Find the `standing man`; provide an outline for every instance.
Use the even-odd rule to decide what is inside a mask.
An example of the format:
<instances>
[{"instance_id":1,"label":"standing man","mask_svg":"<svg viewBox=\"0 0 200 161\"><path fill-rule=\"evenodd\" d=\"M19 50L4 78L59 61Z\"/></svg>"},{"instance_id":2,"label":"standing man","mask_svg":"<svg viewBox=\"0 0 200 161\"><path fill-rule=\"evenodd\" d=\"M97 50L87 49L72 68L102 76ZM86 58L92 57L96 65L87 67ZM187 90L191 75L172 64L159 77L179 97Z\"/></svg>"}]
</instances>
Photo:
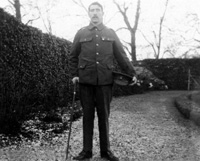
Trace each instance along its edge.
<instances>
[{"instance_id":1,"label":"standing man","mask_svg":"<svg viewBox=\"0 0 200 161\"><path fill-rule=\"evenodd\" d=\"M72 78L73 83L79 82L80 95L80 99L83 110L83 151L77 156L73 158L76 160L82 160L92 158L92 150L94 121L95 113L96 108L98 119L99 134L100 144L100 153L101 157L111 161L118 161L119 159L112 153L110 149L109 134L109 124L110 104L112 97L113 77L112 73L114 68L114 59L116 59L121 68L128 74L133 76L133 82L136 82L135 72L131 63L127 57L119 40L119 39L114 31L103 24L103 8L101 4L97 2L93 2L88 9L88 14L91 20L89 26L83 28L78 31L74 39L69 58L70 69L73 79Z\"/></svg>"}]
</instances>

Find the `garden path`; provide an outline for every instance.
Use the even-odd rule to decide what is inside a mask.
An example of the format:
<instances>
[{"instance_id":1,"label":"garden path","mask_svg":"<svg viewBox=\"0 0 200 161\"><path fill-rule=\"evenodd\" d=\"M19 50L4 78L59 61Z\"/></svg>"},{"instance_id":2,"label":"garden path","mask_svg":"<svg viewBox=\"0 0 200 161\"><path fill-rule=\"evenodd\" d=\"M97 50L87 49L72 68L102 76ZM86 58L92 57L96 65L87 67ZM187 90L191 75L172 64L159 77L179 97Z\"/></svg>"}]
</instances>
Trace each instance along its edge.
<instances>
[{"instance_id":1,"label":"garden path","mask_svg":"<svg viewBox=\"0 0 200 161\"><path fill-rule=\"evenodd\" d=\"M114 98L111 105L110 126L110 136L111 148L115 155L119 157L121 161L188 161L200 161L200 128L195 125L189 120L184 119L176 109L173 102L174 97L187 92L185 91L153 91L143 94ZM21 147L8 147L0 149L0 161L56 161L63 161L65 156L65 150L67 138L67 131L65 133L54 139L54 144L43 143L41 147L41 142L37 143L29 143L25 142ZM82 122L81 119L73 123L72 136L70 143L70 153L69 158L79 153L82 147ZM99 156L99 147L97 119L95 119L93 158L91 161L104 161Z\"/></svg>"}]
</instances>

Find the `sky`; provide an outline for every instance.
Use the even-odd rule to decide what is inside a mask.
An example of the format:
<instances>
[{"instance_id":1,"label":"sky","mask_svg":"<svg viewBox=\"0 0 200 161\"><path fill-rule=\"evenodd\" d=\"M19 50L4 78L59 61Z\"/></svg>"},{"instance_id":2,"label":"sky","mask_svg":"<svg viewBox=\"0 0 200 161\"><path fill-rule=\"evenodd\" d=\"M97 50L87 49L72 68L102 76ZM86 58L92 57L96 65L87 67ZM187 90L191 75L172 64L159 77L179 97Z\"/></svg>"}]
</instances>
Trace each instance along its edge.
<instances>
[{"instance_id":1,"label":"sky","mask_svg":"<svg viewBox=\"0 0 200 161\"><path fill-rule=\"evenodd\" d=\"M81 7L77 5L71 0L21 0L21 4L23 4L22 12L24 13L23 18L24 23L33 18L37 18L39 16L38 11L39 10L28 7L28 2L32 1L33 6L36 6L36 2L41 14L41 18L37 20L33 21L31 25L38 28L44 32L48 32L44 24L48 25L47 18L50 19L51 26L53 34L59 37L72 41L77 31L81 28L89 24L88 16L85 10ZM176 38L176 33L177 35L179 31L187 35L187 39L191 39L194 35L194 33L186 32L188 28L188 21L185 16L189 13L196 13L200 19L200 14L199 10L200 6L200 0L169 0L169 4L166 16L166 20L163 24L168 28L172 29L177 32L171 36L166 36L166 41L171 41ZM140 20L138 28L143 33L149 38L149 40L153 41L152 30L158 29L159 20L164 10L164 5L166 0L141 0L141 13ZM117 11L117 7L113 4L113 0L96 0L104 6L104 22L107 26L116 30L120 28L125 26L123 20L122 16ZM129 20L134 21L135 12L136 4L137 0L115 0L122 5L125 2L128 7ZM127 31L121 30L117 32L120 39L125 41L129 41L130 37ZM0 7L5 8L6 11L13 13L13 11L10 7L8 0L1 0ZM137 45L141 46L147 43L141 33L137 31ZM89 4L95 0L82 0L83 4L87 8ZM152 52L146 52L140 55L141 59L149 56L148 54ZM138 52L144 52L144 50L141 50L138 46Z\"/></svg>"}]
</instances>

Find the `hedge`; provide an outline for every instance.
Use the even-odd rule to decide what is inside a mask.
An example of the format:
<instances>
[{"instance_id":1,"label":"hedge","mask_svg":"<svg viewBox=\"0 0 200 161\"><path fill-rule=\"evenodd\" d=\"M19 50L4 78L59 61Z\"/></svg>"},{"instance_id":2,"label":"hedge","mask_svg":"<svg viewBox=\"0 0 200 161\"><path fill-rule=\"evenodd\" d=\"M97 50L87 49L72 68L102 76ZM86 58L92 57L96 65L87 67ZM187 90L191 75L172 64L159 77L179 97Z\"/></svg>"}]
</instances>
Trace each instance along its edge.
<instances>
[{"instance_id":1,"label":"hedge","mask_svg":"<svg viewBox=\"0 0 200 161\"><path fill-rule=\"evenodd\" d=\"M186 59L181 59L175 58L177 59L157 59L159 60L153 59L147 59L142 61L146 67L148 69L154 73L154 75L163 80L164 80L170 90L187 90L188 84L188 74L189 68L191 73L191 74L196 81L192 80L190 85L191 87L191 89L195 89L198 86L197 83L200 79L200 58Z\"/></svg>"},{"instance_id":2,"label":"hedge","mask_svg":"<svg viewBox=\"0 0 200 161\"><path fill-rule=\"evenodd\" d=\"M45 34L36 28L22 24L13 17L0 8L0 50L1 52L0 57L1 65L0 69L1 73L0 83L1 91L0 99L1 103L0 112L0 126L25 119L27 115L34 111L49 110L61 106L66 106L71 98L70 94L71 86L70 88L68 65L68 55L71 46L71 42L48 34Z\"/></svg>"}]
</instances>

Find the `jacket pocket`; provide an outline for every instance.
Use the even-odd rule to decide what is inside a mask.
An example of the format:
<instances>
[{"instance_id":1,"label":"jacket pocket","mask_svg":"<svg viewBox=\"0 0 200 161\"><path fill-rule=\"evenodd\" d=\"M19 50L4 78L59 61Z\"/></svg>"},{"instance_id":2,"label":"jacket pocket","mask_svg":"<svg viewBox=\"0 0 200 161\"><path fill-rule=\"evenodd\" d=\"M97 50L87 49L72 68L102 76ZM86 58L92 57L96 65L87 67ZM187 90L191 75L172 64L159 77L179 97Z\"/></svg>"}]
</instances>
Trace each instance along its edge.
<instances>
[{"instance_id":1,"label":"jacket pocket","mask_svg":"<svg viewBox=\"0 0 200 161\"><path fill-rule=\"evenodd\" d=\"M81 38L80 40L80 44L81 43L91 42L92 41L92 37L84 37L86 38Z\"/></svg>"},{"instance_id":2,"label":"jacket pocket","mask_svg":"<svg viewBox=\"0 0 200 161\"><path fill-rule=\"evenodd\" d=\"M101 45L104 47L102 48L101 49L101 53L104 55L102 56L108 57L106 56L111 56L113 53L113 49L114 39L110 37L102 36L101 39Z\"/></svg>"},{"instance_id":3,"label":"jacket pocket","mask_svg":"<svg viewBox=\"0 0 200 161\"><path fill-rule=\"evenodd\" d=\"M115 40L113 38L107 37L102 36L101 39L102 41L107 42L113 42Z\"/></svg>"}]
</instances>

